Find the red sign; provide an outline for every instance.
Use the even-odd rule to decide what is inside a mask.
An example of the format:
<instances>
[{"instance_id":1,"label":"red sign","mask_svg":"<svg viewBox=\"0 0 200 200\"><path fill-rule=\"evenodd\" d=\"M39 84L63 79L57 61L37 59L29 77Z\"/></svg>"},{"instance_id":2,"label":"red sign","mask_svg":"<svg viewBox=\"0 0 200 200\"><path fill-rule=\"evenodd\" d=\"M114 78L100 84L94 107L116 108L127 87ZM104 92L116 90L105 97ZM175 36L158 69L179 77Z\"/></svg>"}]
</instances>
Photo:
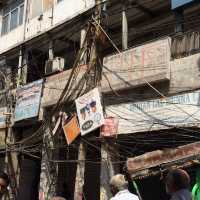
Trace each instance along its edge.
<instances>
[{"instance_id":1,"label":"red sign","mask_svg":"<svg viewBox=\"0 0 200 200\"><path fill-rule=\"evenodd\" d=\"M112 117L108 117L106 118L105 119L104 124L101 128L101 136L108 137L112 136L116 136L118 131L118 126L119 122L117 118Z\"/></svg>"}]
</instances>

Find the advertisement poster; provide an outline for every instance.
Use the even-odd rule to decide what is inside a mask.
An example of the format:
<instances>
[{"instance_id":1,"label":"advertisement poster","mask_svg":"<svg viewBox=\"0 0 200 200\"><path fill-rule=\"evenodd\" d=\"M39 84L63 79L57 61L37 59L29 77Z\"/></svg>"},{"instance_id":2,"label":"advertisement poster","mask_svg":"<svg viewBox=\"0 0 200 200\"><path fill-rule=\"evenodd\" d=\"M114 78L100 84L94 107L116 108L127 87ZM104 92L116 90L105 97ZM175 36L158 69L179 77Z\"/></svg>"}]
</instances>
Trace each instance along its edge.
<instances>
[{"instance_id":1,"label":"advertisement poster","mask_svg":"<svg viewBox=\"0 0 200 200\"><path fill-rule=\"evenodd\" d=\"M42 90L42 86L43 80L39 80L21 87L17 89L16 98L17 96L16 107L15 106L14 120L15 122L26 119L34 117L37 117L39 112L41 97Z\"/></svg>"},{"instance_id":2,"label":"advertisement poster","mask_svg":"<svg viewBox=\"0 0 200 200\"><path fill-rule=\"evenodd\" d=\"M112 117L109 117L105 118L104 124L101 128L101 136L108 137L116 136L118 131L118 127L119 121L117 118Z\"/></svg>"},{"instance_id":3,"label":"advertisement poster","mask_svg":"<svg viewBox=\"0 0 200 200\"><path fill-rule=\"evenodd\" d=\"M80 136L80 129L78 123L77 118L78 117L74 116L63 126L63 130L67 141L68 146L69 145L78 137L79 134Z\"/></svg>"},{"instance_id":4,"label":"advertisement poster","mask_svg":"<svg viewBox=\"0 0 200 200\"><path fill-rule=\"evenodd\" d=\"M124 134L140 132L155 131L153 130L168 129L174 127L200 127L200 90L197 91L173 96L165 98L155 99L150 100L146 101L131 103L124 103L116 105L108 106L106 109L106 113L111 116L118 118L119 120L118 134Z\"/></svg>"},{"instance_id":5,"label":"advertisement poster","mask_svg":"<svg viewBox=\"0 0 200 200\"><path fill-rule=\"evenodd\" d=\"M100 94L98 88L95 88L86 94L80 97L75 101L76 105L79 122L81 131L81 135L84 135L100 127L104 124L104 120L103 111L101 103Z\"/></svg>"}]
</instances>

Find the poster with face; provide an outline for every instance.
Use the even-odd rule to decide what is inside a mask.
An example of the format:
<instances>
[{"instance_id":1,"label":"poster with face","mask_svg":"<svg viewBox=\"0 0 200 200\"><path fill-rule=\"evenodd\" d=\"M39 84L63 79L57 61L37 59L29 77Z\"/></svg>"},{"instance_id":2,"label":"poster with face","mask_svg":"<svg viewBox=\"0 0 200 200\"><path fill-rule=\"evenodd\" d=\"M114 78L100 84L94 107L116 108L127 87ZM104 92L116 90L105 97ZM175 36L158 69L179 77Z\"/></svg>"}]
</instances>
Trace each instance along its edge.
<instances>
[{"instance_id":1,"label":"poster with face","mask_svg":"<svg viewBox=\"0 0 200 200\"><path fill-rule=\"evenodd\" d=\"M84 135L100 127L104 124L104 120L103 111L101 103L100 94L98 88L96 88L75 100L78 118L80 126L81 131L81 135Z\"/></svg>"}]
</instances>

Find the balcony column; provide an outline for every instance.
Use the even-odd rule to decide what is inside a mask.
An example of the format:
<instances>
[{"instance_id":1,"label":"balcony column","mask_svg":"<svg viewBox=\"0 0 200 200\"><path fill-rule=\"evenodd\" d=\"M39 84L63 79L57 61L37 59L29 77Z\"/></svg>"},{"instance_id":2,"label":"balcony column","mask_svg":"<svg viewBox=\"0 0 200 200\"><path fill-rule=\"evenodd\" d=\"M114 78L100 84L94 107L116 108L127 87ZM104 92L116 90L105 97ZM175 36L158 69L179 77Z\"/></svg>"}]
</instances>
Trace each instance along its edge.
<instances>
[{"instance_id":1,"label":"balcony column","mask_svg":"<svg viewBox=\"0 0 200 200\"><path fill-rule=\"evenodd\" d=\"M28 60L28 55L26 51L25 50L21 48L19 52L18 68L17 83L17 87L20 87L18 86L23 85L27 83L27 76L28 64L27 66Z\"/></svg>"},{"instance_id":2,"label":"balcony column","mask_svg":"<svg viewBox=\"0 0 200 200\"><path fill-rule=\"evenodd\" d=\"M128 48L128 23L126 9L127 5L126 1L122 1L122 49L125 50Z\"/></svg>"},{"instance_id":3,"label":"balcony column","mask_svg":"<svg viewBox=\"0 0 200 200\"><path fill-rule=\"evenodd\" d=\"M183 10L182 8L178 8L180 9L176 9L174 12L175 20L175 33L182 33L184 30L184 17Z\"/></svg>"}]
</instances>

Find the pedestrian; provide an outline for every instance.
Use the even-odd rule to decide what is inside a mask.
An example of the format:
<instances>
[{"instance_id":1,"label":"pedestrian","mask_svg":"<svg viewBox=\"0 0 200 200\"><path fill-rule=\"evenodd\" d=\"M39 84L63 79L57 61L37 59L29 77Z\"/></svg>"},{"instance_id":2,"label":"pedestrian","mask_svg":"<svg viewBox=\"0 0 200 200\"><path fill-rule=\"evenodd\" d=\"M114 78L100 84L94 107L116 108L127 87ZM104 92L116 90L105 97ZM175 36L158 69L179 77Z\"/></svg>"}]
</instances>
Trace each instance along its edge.
<instances>
[{"instance_id":1,"label":"pedestrian","mask_svg":"<svg viewBox=\"0 0 200 200\"><path fill-rule=\"evenodd\" d=\"M63 197L60 196L56 196L51 199L53 200L67 200Z\"/></svg>"},{"instance_id":2,"label":"pedestrian","mask_svg":"<svg viewBox=\"0 0 200 200\"><path fill-rule=\"evenodd\" d=\"M5 194L5 197L8 193L7 186L8 188L9 183L9 179L8 175L4 172L0 171L0 200L2 199Z\"/></svg>"},{"instance_id":3,"label":"pedestrian","mask_svg":"<svg viewBox=\"0 0 200 200\"><path fill-rule=\"evenodd\" d=\"M120 174L116 174L118 175L113 176L110 181L110 183L111 191L114 197L109 200L139 200L138 196L135 195L129 192L128 187L128 183L125 179L124 175Z\"/></svg>"},{"instance_id":4,"label":"pedestrian","mask_svg":"<svg viewBox=\"0 0 200 200\"><path fill-rule=\"evenodd\" d=\"M184 170L180 169L176 169L169 171L169 172L166 177L166 192L171 195L171 199L169 200L192 200L192 196L190 190L189 191L190 183L190 177L188 173Z\"/></svg>"}]
</instances>

